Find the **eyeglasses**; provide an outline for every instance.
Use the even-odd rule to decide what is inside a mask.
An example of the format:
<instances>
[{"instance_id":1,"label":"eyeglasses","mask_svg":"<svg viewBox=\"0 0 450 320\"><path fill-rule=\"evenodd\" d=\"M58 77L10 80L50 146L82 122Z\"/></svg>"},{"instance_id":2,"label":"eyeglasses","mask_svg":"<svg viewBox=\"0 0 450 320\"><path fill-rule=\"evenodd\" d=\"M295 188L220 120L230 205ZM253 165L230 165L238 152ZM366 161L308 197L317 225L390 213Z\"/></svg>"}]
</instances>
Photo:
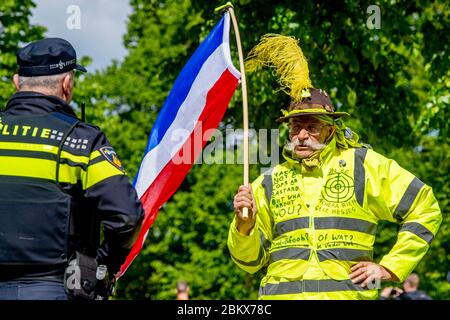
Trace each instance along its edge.
<instances>
[{"instance_id":1,"label":"eyeglasses","mask_svg":"<svg viewBox=\"0 0 450 320\"><path fill-rule=\"evenodd\" d=\"M297 134L303 129L307 131L309 135L315 136L319 135L324 127L328 127L329 125L324 124L312 123L307 123L303 124L299 123L291 123L290 133Z\"/></svg>"}]
</instances>

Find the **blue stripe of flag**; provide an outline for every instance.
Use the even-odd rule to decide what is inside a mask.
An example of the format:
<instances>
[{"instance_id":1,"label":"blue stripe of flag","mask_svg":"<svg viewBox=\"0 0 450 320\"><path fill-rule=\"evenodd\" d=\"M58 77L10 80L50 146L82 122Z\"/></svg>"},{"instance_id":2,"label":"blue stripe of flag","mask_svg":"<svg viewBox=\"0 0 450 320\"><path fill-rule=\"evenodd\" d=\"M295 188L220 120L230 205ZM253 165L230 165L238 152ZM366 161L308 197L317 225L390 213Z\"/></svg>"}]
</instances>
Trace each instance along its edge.
<instances>
[{"instance_id":1,"label":"blue stripe of flag","mask_svg":"<svg viewBox=\"0 0 450 320\"><path fill-rule=\"evenodd\" d=\"M203 65L208 58L223 42L223 38L224 16L214 28L193 54L177 78L161 110L155 123L152 128L146 150L145 154L150 151L159 144L163 137L174 120L178 111L188 94L194 81Z\"/></svg>"}]
</instances>

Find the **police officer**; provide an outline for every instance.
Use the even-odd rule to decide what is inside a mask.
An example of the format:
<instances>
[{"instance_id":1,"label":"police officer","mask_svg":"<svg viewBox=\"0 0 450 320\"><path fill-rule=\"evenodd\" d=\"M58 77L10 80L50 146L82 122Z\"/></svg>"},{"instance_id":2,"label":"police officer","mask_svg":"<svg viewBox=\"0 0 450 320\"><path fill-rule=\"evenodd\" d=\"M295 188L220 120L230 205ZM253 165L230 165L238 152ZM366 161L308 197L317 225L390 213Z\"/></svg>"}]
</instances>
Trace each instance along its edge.
<instances>
[{"instance_id":1,"label":"police officer","mask_svg":"<svg viewBox=\"0 0 450 320\"><path fill-rule=\"evenodd\" d=\"M70 43L60 38L48 38L28 44L17 52L18 73L12 78L17 90L0 114L0 299L67 299L64 283L64 271L76 251L95 258L99 264L107 265L109 275L115 275L128 254L139 231L143 216L143 210L135 191L131 185L117 155L104 134L99 128L81 121L68 104L72 98L74 83L74 70L87 71L77 63L76 52Z\"/></svg>"}]
</instances>

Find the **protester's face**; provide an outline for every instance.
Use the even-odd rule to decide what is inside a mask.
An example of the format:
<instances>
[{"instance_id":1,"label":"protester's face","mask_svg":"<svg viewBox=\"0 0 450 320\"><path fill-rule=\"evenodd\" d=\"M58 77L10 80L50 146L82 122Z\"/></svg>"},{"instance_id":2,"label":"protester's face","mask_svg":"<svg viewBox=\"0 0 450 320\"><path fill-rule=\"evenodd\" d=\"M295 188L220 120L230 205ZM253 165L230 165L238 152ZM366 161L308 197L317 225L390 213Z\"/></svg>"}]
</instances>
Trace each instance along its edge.
<instances>
[{"instance_id":1,"label":"protester's face","mask_svg":"<svg viewBox=\"0 0 450 320\"><path fill-rule=\"evenodd\" d=\"M290 121L290 129L289 136L294 153L300 158L307 158L311 156L314 151L323 149L325 146L325 142L333 130L333 127L310 116L293 117Z\"/></svg>"}]
</instances>

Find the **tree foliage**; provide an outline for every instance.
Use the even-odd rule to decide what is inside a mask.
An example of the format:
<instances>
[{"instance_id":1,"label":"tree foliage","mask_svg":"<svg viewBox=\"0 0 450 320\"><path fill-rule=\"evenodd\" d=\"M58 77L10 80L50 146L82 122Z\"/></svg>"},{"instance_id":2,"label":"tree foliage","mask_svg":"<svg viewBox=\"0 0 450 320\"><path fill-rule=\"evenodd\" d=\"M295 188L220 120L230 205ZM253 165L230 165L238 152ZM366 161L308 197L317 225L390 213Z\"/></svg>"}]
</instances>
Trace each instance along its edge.
<instances>
[{"instance_id":1,"label":"tree foliage","mask_svg":"<svg viewBox=\"0 0 450 320\"><path fill-rule=\"evenodd\" d=\"M35 40L42 38L45 29L41 26L34 26L30 24L29 20L32 8L35 6L32 0L17 1L11 0L2 0L0 3L0 106L5 106L8 99L14 92L15 88L11 85L12 75L17 71L16 58L16 53L20 45Z\"/></svg>"}]
</instances>

